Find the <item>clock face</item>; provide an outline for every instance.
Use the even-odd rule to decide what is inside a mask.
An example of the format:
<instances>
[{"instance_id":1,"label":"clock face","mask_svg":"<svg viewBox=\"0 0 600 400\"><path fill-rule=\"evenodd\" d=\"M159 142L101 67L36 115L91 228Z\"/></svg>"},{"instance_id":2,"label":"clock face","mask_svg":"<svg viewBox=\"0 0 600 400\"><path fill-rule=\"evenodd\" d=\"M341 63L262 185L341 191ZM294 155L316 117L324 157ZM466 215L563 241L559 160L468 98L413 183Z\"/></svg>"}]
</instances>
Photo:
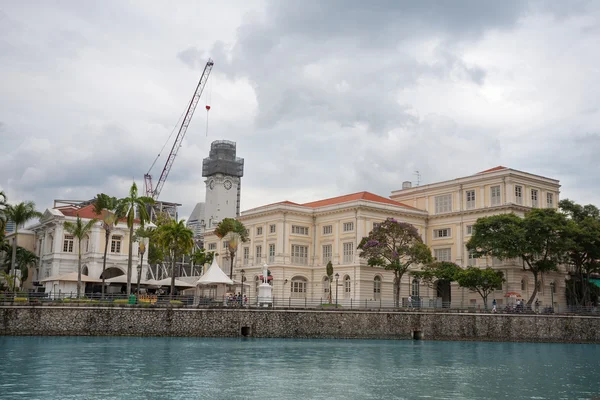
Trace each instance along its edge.
<instances>
[{"instance_id":1,"label":"clock face","mask_svg":"<svg viewBox=\"0 0 600 400\"><path fill-rule=\"evenodd\" d=\"M211 180L209 183L209 187L211 190L214 189L214 180Z\"/></svg>"},{"instance_id":2,"label":"clock face","mask_svg":"<svg viewBox=\"0 0 600 400\"><path fill-rule=\"evenodd\" d=\"M231 189L232 185L232 182L228 180L227 180L224 182L224 186L226 190L227 190Z\"/></svg>"}]
</instances>

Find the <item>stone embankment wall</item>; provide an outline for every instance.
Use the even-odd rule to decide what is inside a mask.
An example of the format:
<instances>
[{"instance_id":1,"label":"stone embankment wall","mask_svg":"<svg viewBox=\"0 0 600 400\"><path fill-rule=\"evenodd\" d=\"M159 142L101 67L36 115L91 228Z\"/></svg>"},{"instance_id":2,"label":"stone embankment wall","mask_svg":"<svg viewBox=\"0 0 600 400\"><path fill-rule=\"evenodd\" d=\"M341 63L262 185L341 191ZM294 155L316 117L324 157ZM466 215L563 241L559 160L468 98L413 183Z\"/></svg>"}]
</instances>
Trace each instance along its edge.
<instances>
[{"instance_id":1,"label":"stone embankment wall","mask_svg":"<svg viewBox=\"0 0 600 400\"><path fill-rule=\"evenodd\" d=\"M520 315L396 312L280 310L230 309L142 308L114 307L0 306L0 335L65 335L88 336L143 336L254 337L303 338L359 338L449 340L556 342L587 343L600 343L600 317L547 315Z\"/></svg>"}]
</instances>

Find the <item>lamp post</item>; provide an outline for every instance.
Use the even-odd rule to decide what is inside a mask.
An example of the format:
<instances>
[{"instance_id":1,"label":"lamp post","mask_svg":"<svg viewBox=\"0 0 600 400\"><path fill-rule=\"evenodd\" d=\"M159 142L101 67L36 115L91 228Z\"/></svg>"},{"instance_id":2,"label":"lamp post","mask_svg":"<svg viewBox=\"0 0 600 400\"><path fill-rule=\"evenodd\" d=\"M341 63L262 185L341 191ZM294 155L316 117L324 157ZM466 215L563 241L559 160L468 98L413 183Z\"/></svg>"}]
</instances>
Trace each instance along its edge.
<instances>
[{"instance_id":1,"label":"lamp post","mask_svg":"<svg viewBox=\"0 0 600 400\"><path fill-rule=\"evenodd\" d=\"M141 274L143 262L143 258L145 251L146 247L145 240L143 238L139 245L140 261L138 268L137 290L138 296L140 293Z\"/></svg>"},{"instance_id":2,"label":"lamp post","mask_svg":"<svg viewBox=\"0 0 600 400\"><path fill-rule=\"evenodd\" d=\"M339 273L337 273L335 274L336 284L336 308L338 308L338 285Z\"/></svg>"},{"instance_id":3,"label":"lamp post","mask_svg":"<svg viewBox=\"0 0 600 400\"><path fill-rule=\"evenodd\" d=\"M243 298L244 300L244 280L245 270L243 269L240 270L241 276L241 295L240 304L243 305L244 305Z\"/></svg>"}]
</instances>

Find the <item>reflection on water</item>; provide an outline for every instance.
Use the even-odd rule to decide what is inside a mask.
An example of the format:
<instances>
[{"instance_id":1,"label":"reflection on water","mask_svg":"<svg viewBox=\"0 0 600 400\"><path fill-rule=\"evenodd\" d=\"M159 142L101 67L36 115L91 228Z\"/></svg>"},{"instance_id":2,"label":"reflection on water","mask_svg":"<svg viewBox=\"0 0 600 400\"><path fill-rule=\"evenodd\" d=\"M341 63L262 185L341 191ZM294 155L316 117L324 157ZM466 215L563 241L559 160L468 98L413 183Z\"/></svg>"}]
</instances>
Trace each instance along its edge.
<instances>
[{"instance_id":1,"label":"reflection on water","mask_svg":"<svg viewBox=\"0 0 600 400\"><path fill-rule=\"evenodd\" d=\"M600 394L600 345L401 341L177 338L25 337L0 337L0 399L13 399L266 399L528 399L589 398Z\"/></svg>"}]
</instances>

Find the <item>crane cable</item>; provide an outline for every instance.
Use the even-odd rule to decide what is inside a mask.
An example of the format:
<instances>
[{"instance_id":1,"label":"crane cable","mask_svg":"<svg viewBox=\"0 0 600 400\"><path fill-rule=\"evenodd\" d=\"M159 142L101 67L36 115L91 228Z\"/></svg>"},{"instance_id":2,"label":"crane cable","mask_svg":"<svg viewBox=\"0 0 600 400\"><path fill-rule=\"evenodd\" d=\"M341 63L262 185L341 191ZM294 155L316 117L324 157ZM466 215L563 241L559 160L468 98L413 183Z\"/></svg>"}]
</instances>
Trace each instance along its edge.
<instances>
[{"instance_id":1,"label":"crane cable","mask_svg":"<svg viewBox=\"0 0 600 400\"><path fill-rule=\"evenodd\" d=\"M208 120L209 112L211 107L210 104L212 96L212 81L211 79L209 83L208 81L209 87L209 89L205 95L206 105L205 107L207 112L206 121L206 137L208 137Z\"/></svg>"},{"instance_id":2,"label":"crane cable","mask_svg":"<svg viewBox=\"0 0 600 400\"><path fill-rule=\"evenodd\" d=\"M161 155L161 154L177 128L179 126L182 119L183 118L186 111L184 110L180 116L178 120L167 139L163 145L157 156L149 169L147 174L150 174L150 172Z\"/></svg>"}]
</instances>

